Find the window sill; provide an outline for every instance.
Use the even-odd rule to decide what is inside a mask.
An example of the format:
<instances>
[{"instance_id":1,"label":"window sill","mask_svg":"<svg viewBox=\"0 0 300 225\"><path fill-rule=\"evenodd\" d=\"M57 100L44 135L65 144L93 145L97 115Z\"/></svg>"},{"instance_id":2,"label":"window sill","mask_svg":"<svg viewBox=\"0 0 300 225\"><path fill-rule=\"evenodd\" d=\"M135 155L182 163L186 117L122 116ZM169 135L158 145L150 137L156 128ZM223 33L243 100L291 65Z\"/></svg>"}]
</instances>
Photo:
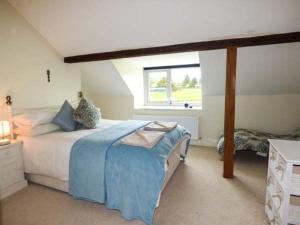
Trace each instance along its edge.
<instances>
[{"instance_id":1,"label":"window sill","mask_svg":"<svg viewBox=\"0 0 300 225\"><path fill-rule=\"evenodd\" d=\"M140 107L136 107L135 110L168 110L185 111L198 111L202 110L202 107L198 106L196 106L192 108L185 108L181 106L138 106Z\"/></svg>"}]
</instances>

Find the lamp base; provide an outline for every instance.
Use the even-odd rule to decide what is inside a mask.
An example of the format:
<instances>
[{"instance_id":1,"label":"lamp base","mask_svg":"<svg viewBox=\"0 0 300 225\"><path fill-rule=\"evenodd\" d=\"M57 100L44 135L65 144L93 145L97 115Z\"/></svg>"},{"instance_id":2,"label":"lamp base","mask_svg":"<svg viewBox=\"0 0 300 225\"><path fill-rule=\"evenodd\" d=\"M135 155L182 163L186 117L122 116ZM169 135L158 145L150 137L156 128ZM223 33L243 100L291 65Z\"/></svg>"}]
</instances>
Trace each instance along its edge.
<instances>
[{"instance_id":1,"label":"lamp base","mask_svg":"<svg viewBox=\"0 0 300 225\"><path fill-rule=\"evenodd\" d=\"M10 144L10 140L8 139L0 139L0 146L2 146Z\"/></svg>"}]
</instances>

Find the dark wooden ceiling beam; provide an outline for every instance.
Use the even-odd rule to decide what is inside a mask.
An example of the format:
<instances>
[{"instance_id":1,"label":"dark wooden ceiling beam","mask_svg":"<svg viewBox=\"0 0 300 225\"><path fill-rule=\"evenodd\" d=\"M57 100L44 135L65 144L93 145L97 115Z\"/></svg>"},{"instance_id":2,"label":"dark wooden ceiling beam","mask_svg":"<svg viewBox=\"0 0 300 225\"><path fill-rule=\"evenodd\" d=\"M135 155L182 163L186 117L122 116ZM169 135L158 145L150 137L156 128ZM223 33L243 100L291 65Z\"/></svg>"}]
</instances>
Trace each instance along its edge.
<instances>
[{"instance_id":1,"label":"dark wooden ceiling beam","mask_svg":"<svg viewBox=\"0 0 300 225\"><path fill-rule=\"evenodd\" d=\"M300 32L293 32L291 33L287 33L268 35L251 37L226 39L201 42L190 43L171 45L165 46L134 49L116 51L90 54L65 57L64 60L65 63L75 63L108 60L122 58L126 58L133 57L154 55L175 53L195 51L203 51L210 50L225 49L231 47L245 47L265 45L300 42Z\"/></svg>"}]
</instances>

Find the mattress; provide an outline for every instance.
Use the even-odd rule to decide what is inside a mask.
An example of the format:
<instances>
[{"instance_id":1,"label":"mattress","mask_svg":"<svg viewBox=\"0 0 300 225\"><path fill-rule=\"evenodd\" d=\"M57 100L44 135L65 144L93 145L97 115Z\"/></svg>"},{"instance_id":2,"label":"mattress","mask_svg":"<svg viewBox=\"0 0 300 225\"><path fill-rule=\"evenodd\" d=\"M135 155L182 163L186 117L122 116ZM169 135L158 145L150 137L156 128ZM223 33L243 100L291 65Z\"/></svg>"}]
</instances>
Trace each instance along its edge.
<instances>
[{"instance_id":1,"label":"mattress","mask_svg":"<svg viewBox=\"0 0 300 225\"><path fill-rule=\"evenodd\" d=\"M83 137L94 133L110 127L122 121L110 120L106 120L102 119L99 123L96 129L82 130L75 131L71 132L67 132L59 131L37 136L32 137L22 136L18 136L17 139L23 141L23 157L24 161L25 173L35 174L57 179L63 181L69 181L69 160L72 147L74 143L78 140Z\"/></svg>"},{"instance_id":2,"label":"mattress","mask_svg":"<svg viewBox=\"0 0 300 225\"><path fill-rule=\"evenodd\" d=\"M122 121L110 120L106 120L102 119L96 129L85 130L81 130L70 132L59 131L33 137L18 136L18 139L23 141L23 155L25 171L26 174L36 175L59 181L67 182L69 179L69 160L72 147L75 142L81 138L112 126ZM167 170L171 168L170 163L175 160L174 156L178 158L182 155L185 155L186 145L186 141L190 138L187 136L183 140L179 140L176 147L166 162L165 169Z\"/></svg>"},{"instance_id":3,"label":"mattress","mask_svg":"<svg viewBox=\"0 0 300 225\"><path fill-rule=\"evenodd\" d=\"M34 137L27 137L21 136L17 138L23 141L24 145L23 149L24 161L26 177L29 181L66 192L69 192L69 160L72 147L76 141L85 136L110 127L120 122L121 121L102 120L97 128L98 129L88 130L81 130L73 132L62 132L60 131ZM160 198L161 194L180 163L181 156L185 156L187 143L190 138L188 135L180 139L165 162L165 179L160 191L159 197L157 200L156 208L159 206Z\"/></svg>"},{"instance_id":4,"label":"mattress","mask_svg":"<svg viewBox=\"0 0 300 225\"><path fill-rule=\"evenodd\" d=\"M163 185L162 185L158 200L157 201L156 207L160 206L159 205L161 194L166 187L171 178L179 165L181 161L181 157L179 156L187 154L185 153L188 139L191 137L187 136L180 140L166 161L165 166L165 172L166 170L165 179ZM34 183L40 184L49 187L65 192L68 192L69 188L69 185L67 180L63 180L56 178L47 176L40 174L36 174L26 172L26 179Z\"/></svg>"},{"instance_id":5,"label":"mattress","mask_svg":"<svg viewBox=\"0 0 300 225\"><path fill-rule=\"evenodd\" d=\"M292 133L285 135L280 135L263 132L259 132L254 130L248 129L235 129L234 134L234 143L235 149L233 150L237 151L248 150L256 152L256 154L265 157L267 157L269 152L269 143L268 139L272 139L295 140L300 140L300 129L299 129ZM219 139L217 146L217 151L218 149L219 154L224 155L224 135L222 135Z\"/></svg>"}]
</instances>

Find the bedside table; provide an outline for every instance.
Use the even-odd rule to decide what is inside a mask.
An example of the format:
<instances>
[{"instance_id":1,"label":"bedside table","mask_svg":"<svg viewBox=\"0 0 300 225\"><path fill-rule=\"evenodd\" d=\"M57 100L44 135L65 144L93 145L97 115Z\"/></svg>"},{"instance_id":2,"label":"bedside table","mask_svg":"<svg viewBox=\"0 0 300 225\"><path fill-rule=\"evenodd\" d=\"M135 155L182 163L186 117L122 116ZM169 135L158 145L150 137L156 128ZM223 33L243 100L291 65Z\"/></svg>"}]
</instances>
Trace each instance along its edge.
<instances>
[{"instance_id":1,"label":"bedside table","mask_svg":"<svg viewBox=\"0 0 300 225\"><path fill-rule=\"evenodd\" d=\"M24 178L24 170L22 154L22 145L23 145L21 141L12 140L10 144L4 146L0 146L0 199L3 199L27 186L27 182Z\"/></svg>"}]
</instances>

